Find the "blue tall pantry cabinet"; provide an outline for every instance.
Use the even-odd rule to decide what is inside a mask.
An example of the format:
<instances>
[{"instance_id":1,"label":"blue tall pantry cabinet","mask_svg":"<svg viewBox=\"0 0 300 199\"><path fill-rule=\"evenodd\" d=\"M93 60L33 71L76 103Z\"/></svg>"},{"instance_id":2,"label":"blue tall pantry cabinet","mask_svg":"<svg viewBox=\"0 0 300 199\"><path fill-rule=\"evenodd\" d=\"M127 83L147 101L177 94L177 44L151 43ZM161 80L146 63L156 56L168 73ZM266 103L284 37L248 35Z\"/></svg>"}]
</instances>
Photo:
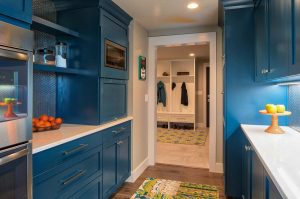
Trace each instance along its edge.
<instances>
[{"instance_id":1,"label":"blue tall pantry cabinet","mask_svg":"<svg viewBox=\"0 0 300 199\"><path fill-rule=\"evenodd\" d=\"M241 198L245 190L251 189L251 186L245 184L247 176L243 175L244 170L243 166L244 144L244 136L239 124L269 124L269 118L263 116L258 113L258 110L263 109L265 105L269 103L280 104L287 104L287 88L277 86L270 83L260 83L255 81L256 71L255 34L254 11L253 4L249 6L249 0L245 6L243 3L239 4L234 0L232 4L228 0L223 2L225 7L224 20L224 37L225 53L224 86L225 90L224 97L224 104L225 108L224 117L224 150L225 192L227 196ZM286 119L280 121L281 125L286 124Z\"/></svg>"}]
</instances>

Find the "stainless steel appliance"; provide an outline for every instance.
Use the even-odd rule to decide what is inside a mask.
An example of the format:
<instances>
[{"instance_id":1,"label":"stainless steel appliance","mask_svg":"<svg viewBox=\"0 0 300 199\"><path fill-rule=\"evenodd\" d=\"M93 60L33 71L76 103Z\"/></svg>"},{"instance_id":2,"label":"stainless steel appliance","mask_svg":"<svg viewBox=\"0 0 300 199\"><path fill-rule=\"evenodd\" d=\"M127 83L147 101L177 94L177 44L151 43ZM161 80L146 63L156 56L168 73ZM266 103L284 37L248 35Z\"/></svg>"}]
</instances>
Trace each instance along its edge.
<instances>
[{"instance_id":1,"label":"stainless steel appliance","mask_svg":"<svg viewBox=\"0 0 300 199\"><path fill-rule=\"evenodd\" d=\"M120 45L108 40L106 40L105 43L105 66L121 70L126 70L126 48Z\"/></svg>"},{"instance_id":2,"label":"stainless steel appliance","mask_svg":"<svg viewBox=\"0 0 300 199\"><path fill-rule=\"evenodd\" d=\"M0 199L32 199L32 193L31 189L32 185L31 147L32 129L32 68L33 31L23 29L0 21Z\"/></svg>"}]
</instances>

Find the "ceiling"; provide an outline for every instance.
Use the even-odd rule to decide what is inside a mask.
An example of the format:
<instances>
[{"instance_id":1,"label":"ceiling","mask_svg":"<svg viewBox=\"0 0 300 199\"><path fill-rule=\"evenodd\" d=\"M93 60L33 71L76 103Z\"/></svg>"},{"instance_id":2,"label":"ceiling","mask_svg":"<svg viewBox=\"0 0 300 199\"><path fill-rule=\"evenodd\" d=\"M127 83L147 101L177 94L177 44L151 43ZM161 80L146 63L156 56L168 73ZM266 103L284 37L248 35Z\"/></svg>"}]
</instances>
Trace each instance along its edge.
<instances>
[{"instance_id":1,"label":"ceiling","mask_svg":"<svg viewBox=\"0 0 300 199\"><path fill-rule=\"evenodd\" d=\"M218 24L218 0L112 0L117 4L148 30L148 31L155 30L174 28L183 28L201 26L214 26ZM190 2L197 2L199 5L199 7L193 10L188 9L186 5Z\"/></svg>"},{"instance_id":2,"label":"ceiling","mask_svg":"<svg viewBox=\"0 0 300 199\"><path fill-rule=\"evenodd\" d=\"M196 58L202 59L205 60L209 60L209 45L207 44L203 44L201 45L184 46L166 47L159 47L157 51L157 59L185 59L192 58L188 55L191 53L194 53Z\"/></svg>"}]
</instances>

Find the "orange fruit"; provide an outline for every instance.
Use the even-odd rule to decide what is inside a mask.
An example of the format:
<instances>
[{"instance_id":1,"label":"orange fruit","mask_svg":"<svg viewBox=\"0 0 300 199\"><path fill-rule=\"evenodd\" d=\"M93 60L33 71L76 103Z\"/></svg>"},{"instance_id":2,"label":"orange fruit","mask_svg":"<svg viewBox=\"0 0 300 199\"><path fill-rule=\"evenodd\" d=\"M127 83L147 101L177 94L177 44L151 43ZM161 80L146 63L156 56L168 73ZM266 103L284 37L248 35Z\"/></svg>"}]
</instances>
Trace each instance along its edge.
<instances>
[{"instance_id":1,"label":"orange fruit","mask_svg":"<svg viewBox=\"0 0 300 199\"><path fill-rule=\"evenodd\" d=\"M49 116L48 119L49 122L55 121L55 118L51 116Z\"/></svg>"},{"instance_id":2,"label":"orange fruit","mask_svg":"<svg viewBox=\"0 0 300 199\"><path fill-rule=\"evenodd\" d=\"M33 118L32 121L34 123L38 122L38 119L37 118Z\"/></svg>"},{"instance_id":3,"label":"orange fruit","mask_svg":"<svg viewBox=\"0 0 300 199\"><path fill-rule=\"evenodd\" d=\"M36 127L44 127L45 124L44 121L40 121L36 123Z\"/></svg>"},{"instance_id":4,"label":"orange fruit","mask_svg":"<svg viewBox=\"0 0 300 199\"><path fill-rule=\"evenodd\" d=\"M56 124L62 124L62 119L60 118L56 118L55 121Z\"/></svg>"},{"instance_id":5,"label":"orange fruit","mask_svg":"<svg viewBox=\"0 0 300 199\"><path fill-rule=\"evenodd\" d=\"M45 122L48 121L48 116L46 115L42 115L41 117L40 115L40 120L45 121Z\"/></svg>"},{"instance_id":6,"label":"orange fruit","mask_svg":"<svg viewBox=\"0 0 300 199\"><path fill-rule=\"evenodd\" d=\"M56 126L57 125L54 120L53 122L52 120L51 125L52 126Z\"/></svg>"},{"instance_id":7,"label":"orange fruit","mask_svg":"<svg viewBox=\"0 0 300 199\"><path fill-rule=\"evenodd\" d=\"M45 122L44 126L45 124L45 127L51 127L51 123L49 122Z\"/></svg>"}]
</instances>

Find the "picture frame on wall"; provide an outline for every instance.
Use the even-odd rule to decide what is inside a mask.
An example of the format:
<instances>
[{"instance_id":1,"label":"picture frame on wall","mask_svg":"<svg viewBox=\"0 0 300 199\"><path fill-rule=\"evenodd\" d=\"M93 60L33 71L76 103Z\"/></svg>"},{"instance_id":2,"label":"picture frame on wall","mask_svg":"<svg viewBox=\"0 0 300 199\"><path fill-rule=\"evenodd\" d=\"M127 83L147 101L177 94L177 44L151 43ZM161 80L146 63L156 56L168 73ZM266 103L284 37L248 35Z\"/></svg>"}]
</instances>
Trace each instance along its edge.
<instances>
[{"instance_id":1,"label":"picture frame on wall","mask_svg":"<svg viewBox=\"0 0 300 199\"><path fill-rule=\"evenodd\" d=\"M142 56L139 56L138 58L139 74L139 80L141 80L145 81L146 79L146 57Z\"/></svg>"}]
</instances>

